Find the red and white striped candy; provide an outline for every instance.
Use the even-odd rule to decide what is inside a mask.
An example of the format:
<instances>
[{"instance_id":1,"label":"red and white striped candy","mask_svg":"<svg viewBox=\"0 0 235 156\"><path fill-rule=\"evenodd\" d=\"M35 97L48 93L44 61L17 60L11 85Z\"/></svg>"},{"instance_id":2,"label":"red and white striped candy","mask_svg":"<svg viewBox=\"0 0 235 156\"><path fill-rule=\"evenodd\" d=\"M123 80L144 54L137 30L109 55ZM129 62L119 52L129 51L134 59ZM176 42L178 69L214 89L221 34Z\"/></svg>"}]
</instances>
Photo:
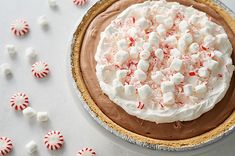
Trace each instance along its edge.
<instances>
[{"instance_id":1,"label":"red and white striped candy","mask_svg":"<svg viewBox=\"0 0 235 156\"><path fill-rule=\"evenodd\" d=\"M19 93L15 94L11 97L10 102L11 107L12 107L16 110L23 110L28 107L29 104L28 97L25 93Z\"/></svg>"},{"instance_id":2,"label":"red and white striped candy","mask_svg":"<svg viewBox=\"0 0 235 156\"><path fill-rule=\"evenodd\" d=\"M140 102L137 103L137 108L142 110L144 107L144 103Z\"/></svg>"},{"instance_id":3,"label":"red and white striped candy","mask_svg":"<svg viewBox=\"0 0 235 156\"><path fill-rule=\"evenodd\" d=\"M13 148L13 145L11 139L6 137L0 137L0 156L4 156L11 152Z\"/></svg>"},{"instance_id":4,"label":"red and white striped candy","mask_svg":"<svg viewBox=\"0 0 235 156\"><path fill-rule=\"evenodd\" d=\"M62 134L60 133L62 132L56 131L51 131L47 133L44 138L44 143L46 147L50 150L57 150L61 148L64 142L64 138Z\"/></svg>"},{"instance_id":5,"label":"red and white striped candy","mask_svg":"<svg viewBox=\"0 0 235 156\"><path fill-rule=\"evenodd\" d=\"M92 149L90 148L85 148L81 149L78 153L77 156L96 156L96 152Z\"/></svg>"},{"instance_id":6,"label":"red and white striped candy","mask_svg":"<svg viewBox=\"0 0 235 156\"><path fill-rule=\"evenodd\" d=\"M16 20L15 22L11 24L11 30L13 34L17 36L21 36L26 35L29 31L29 23L28 25L27 21L23 20Z\"/></svg>"},{"instance_id":7,"label":"red and white striped candy","mask_svg":"<svg viewBox=\"0 0 235 156\"><path fill-rule=\"evenodd\" d=\"M82 6L86 4L88 0L73 0L73 2L75 5Z\"/></svg>"},{"instance_id":8,"label":"red and white striped candy","mask_svg":"<svg viewBox=\"0 0 235 156\"><path fill-rule=\"evenodd\" d=\"M32 69L31 70L34 76L38 78L43 78L47 76L49 72L49 68L47 63L39 61L40 62L36 62L36 63L32 65Z\"/></svg>"}]
</instances>

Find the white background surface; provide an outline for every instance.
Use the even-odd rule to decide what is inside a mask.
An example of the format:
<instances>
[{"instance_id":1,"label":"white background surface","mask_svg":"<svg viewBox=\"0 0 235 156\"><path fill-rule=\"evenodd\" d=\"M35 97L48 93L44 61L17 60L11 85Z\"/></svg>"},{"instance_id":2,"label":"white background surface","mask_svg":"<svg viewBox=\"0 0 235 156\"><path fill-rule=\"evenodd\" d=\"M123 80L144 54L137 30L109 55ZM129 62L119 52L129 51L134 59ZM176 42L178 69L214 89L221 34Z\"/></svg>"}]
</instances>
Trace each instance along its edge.
<instances>
[{"instance_id":1,"label":"white background surface","mask_svg":"<svg viewBox=\"0 0 235 156\"><path fill-rule=\"evenodd\" d=\"M35 140L38 145L38 152L33 156L75 156L77 151L83 147L90 147L94 148L98 156L170 156L222 156L234 156L235 150L234 146L235 142L235 133L212 145L191 152L175 153L149 150L138 146L130 144L118 138L105 130L93 120L80 104L79 100L71 86L71 82L68 82L68 41L72 36L72 32L87 10L97 0L92 0L84 7L77 7L73 5L72 0L58 0L59 6L57 10L50 9L46 0L0 0L0 64L4 63L8 63L12 66L13 76L11 79L6 79L2 73L0 73L0 136L7 136L13 139L14 150L9 156L24 156L28 155L25 149L25 144L31 140ZM21 112L17 112L9 107L9 100L12 94L23 91L28 94L31 106L38 111L48 111L50 117L50 121L46 123L39 123L34 119L29 120L24 117ZM25 56L25 49L30 46L34 47L39 53L39 60L48 62L51 70L50 76L42 80L35 79L30 72L31 67ZM55 152L50 152L43 146L43 135L50 130L59 130L64 134L65 140L65 144L61 151ZM23 19L29 22L31 29L30 34L25 38L20 39L13 36L10 31L10 24L16 19ZM42 15L47 15L50 25L50 30L44 31L37 23L37 18ZM18 54L15 59L11 59L5 52L5 44L14 44L18 50ZM235 11L235 0L224 0L225 3Z\"/></svg>"}]
</instances>

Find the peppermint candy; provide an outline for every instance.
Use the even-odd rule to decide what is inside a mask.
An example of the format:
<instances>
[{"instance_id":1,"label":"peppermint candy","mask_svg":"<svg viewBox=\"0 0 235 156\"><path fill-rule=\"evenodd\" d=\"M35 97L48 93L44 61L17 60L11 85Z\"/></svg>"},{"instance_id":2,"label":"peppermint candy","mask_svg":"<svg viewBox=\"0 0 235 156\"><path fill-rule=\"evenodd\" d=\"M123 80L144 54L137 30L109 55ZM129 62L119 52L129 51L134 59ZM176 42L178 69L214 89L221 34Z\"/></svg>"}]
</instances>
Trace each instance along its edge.
<instances>
[{"instance_id":1,"label":"peppermint candy","mask_svg":"<svg viewBox=\"0 0 235 156\"><path fill-rule=\"evenodd\" d=\"M144 107L145 106L144 103L140 102L138 102L136 106L138 109L142 110Z\"/></svg>"},{"instance_id":2,"label":"peppermint candy","mask_svg":"<svg viewBox=\"0 0 235 156\"><path fill-rule=\"evenodd\" d=\"M62 132L56 131L51 131L47 133L44 138L44 143L46 147L50 150L57 150L61 148L64 142L64 138L62 134L60 133Z\"/></svg>"},{"instance_id":3,"label":"peppermint candy","mask_svg":"<svg viewBox=\"0 0 235 156\"><path fill-rule=\"evenodd\" d=\"M40 62L36 62L36 63L32 65L32 69L31 70L34 76L38 78L43 78L47 76L49 72L49 68L47 63L39 61Z\"/></svg>"},{"instance_id":4,"label":"peppermint candy","mask_svg":"<svg viewBox=\"0 0 235 156\"><path fill-rule=\"evenodd\" d=\"M27 21L23 20L16 20L15 22L11 24L11 30L13 34L17 36L21 36L26 35L29 31L29 23L28 25Z\"/></svg>"},{"instance_id":5,"label":"peppermint candy","mask_svg":"<svg viewBox=\"0 0 235 156\"><path fill-rule=\"evenodd\" d=\"M73 0L73 3L78 6L82 6L86 4L88 0Z\"/></svg>"},{"instance_id":6,"label":"peppermint candy","mask_svg":"<svg viewBox=\"0 0 235 156\"><path fill-rule=\"evenodd\" d=\"M0 137L0 156L4 156L11 152L13 148L13 145L11 139L6 137Z\"/></svg>"},{"instance_id":7,"label":"peppermint candy","mask_svg":"<svg viewBox=\"0 0 235 156\"><path fill-rule=\"evenodd\" d=\"M78 153L77 156L96 156L96 152L92 149L90 148L85 148L81 149Z\"/></svg>"},{"instance_id":8,"label":"peppermint candy","mask_svg":"<svg viewBox=\"0 0 235 156\"><path fill-rule=\"evenodd\" d=\"M28 107L29 104L28 97L25 93L19 93L15 94L11 97L10 102L11 107L12 107L16 110L23 110Z\"/></svg>"}]
</instances>

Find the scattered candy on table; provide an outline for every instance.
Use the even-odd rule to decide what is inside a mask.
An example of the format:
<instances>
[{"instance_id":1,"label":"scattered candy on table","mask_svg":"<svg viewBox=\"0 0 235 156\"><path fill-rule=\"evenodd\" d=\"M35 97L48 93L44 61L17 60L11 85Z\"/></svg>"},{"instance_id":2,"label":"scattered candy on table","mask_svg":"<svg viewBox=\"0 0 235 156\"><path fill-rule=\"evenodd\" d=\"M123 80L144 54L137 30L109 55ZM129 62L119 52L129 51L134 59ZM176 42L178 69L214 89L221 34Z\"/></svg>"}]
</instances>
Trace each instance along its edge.
<instances>
[{"instance_id":1,"label":"scattered candy on table","mask_svg":"<svg viewBox=\"0 0 235 156\"><path fill-rule=\"evenodd\" d=\"M62 132L56 131L51 131L47 133L44 138L44 143L46 147L50 150L57 150L61 148L63 146L64 142L64 138L62 134L60 133Z\"/></svg>"},{"instance_id":2,"label":"scattered candy on table","mask_svg":"<svg viewBox=\"0 0 235 156\"><path fill-rule=\"evenodd\" d=\"M11 24L11 30L13 34L17 36L21 36L26 35L29 31L29 25L27 21L23 20L19 19L21 20L16 20L15 22Z\"/></svg>"},{"instance_id":3,"label":"scattered candy on table","mask_svg":"<svg viewBox=\"0 0 235 156\"><path fill-rule=\"evenodd\" d=\"M28 142L25 146L26 149L28 153L32 154L33 153L37 151L37 146L36 142L32 140L33 141Z\"/></svg>"},{"instance_id":4,"label":"scattered candy on table","mask_svg":"<svg viewBox=\"0 0 235 156\"><path fill-rule=\"evenodd\" d=\"M86 4L88 0L73 0L73 2L75 5L82 6Z\"/></svg>"},{"instance_id":5,"label":"scattered candy on table","mask_svg":"<svg viewBox=\"0 0 235 156\"><path fill-rule=\"evenodd\" d=\"M23 110L23 115L28 118L31 118L35 116L36 115L36 111L32 108L30 107L28 107Z\"/></svg>"},{"instance_id":6,"label":"scattered candy on table","mask_svg":"<svg viewBox=\"0 0 235 156\"><path fill-rule=\"evenodd\" d=\"M36 62L36 63L32 65L32 69L31 70L34 76L38 78L43 78L47 76L49 72L49 68L47 63L39 61L40 62Z\"/></svg>"},{"instance_id":7,"label":"scattered candy on table","mask_svg":"<svg viewBox=\"0 0 235 156\"><path fill-rule=\"evenodd\" d=\"M19 93L15 94L11 97L10 102L11 107L12 107L16 110L23 110L28 107L29 104L28 97L25 93Z\"/></svg>"},{"instance_id":8,"label":"scattered candy on table","mask_svg":"<svg viewBox=\"0 0 235 156\"><path fill-rule=\"evenodd\" d=\"M12 56L12 58L16 56L17 52L15 46L11 44L9 44L5 46L6 50L6 51L11 58Z\"/></svg>"},{"instance_id":9,"label":"scattered candy on table","mask_svg":"<svg viewBox=\"0 0 235 156\"><path fill-rule=\"evenodd\" d=\"M38 23L41 27L46 28L50 25L49 24L46 16L42 15L44 16L40 16L38 19Z\"/></svg>"},{"instance_id":10,"label":"scattered candy on table","mask_svg":"<svg viewBox=\"0 0 235 156\"><path fill-rule=\"evenodd\" d=\"M53 8L57 7L57 0L48 0L48 3L51 8Z\"/></svg>"},{"instance_id":11,"label":"scattered candy on table","mask_svg":"<svg viewBox=\"0 0 235 156\"><path fill-rule=\"evenodd\" d=\"M7 63L3 63L5 64L0 65L0 68L3 74L6 76L12 75L12 71L11 66Z\"/></svg>"},{"instance_id":12,"label":"scattered candy on table","mask_svg":"<svg viewBox=\"0 0 235 156\"><path fill-rule=\"evenodd\" d=\"M96 153L93 149L89 148L84 148L80 150L77 154L77 156L96 156Z\"/></svg>"},{"instance_id":13,"label":"scattered candy on table","mask_svg":"<svg viewBox=\"0 0 235 156\"><path fill-rule=\"evenodd\" d=\"M0 156L4 156L11 152L13 148L12 140L10 138L6 137L0 137Z\"/></svg>"},{"instance_id":14,"label":"scattered candy on table","mask_svg":"<svg viewBox=\"0 0 235 156\"><path fill-rule=\"evenodd\" d=\"M38 112L37 115L37 121L42 122L48 121L49 117L48 118L48 113L46 112Z\"/></svg>"},{"instance_id":15,"label":"scattered candy on table","mask_svg":"<svg viewBox=\"0 0 235 156\"><path fill-rule=\"evenodd\" d=\"M33 47L30 47L25 50L25 55L27 59L31 62L36 61L36 60L38 56L37 52L36 51Z\"/></svg>"}]
</instances>

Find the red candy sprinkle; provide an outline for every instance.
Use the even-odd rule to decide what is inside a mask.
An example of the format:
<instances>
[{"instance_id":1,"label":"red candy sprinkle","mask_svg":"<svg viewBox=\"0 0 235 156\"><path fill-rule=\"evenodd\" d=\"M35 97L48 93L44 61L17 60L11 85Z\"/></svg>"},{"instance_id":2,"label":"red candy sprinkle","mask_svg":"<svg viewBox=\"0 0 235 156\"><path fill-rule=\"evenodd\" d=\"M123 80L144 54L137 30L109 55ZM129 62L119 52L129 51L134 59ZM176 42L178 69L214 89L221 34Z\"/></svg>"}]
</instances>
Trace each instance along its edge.
<instances>
[{"instance_id":1,"label":"red candy sprinkle","mask_svg":"<svg viewBox=\"0 0 235 156\"><path fill-rule=\"evenodd\" d=\"M194 72L189 72L190 77L191 76L195 76L197 74Z\"/></svg>"},{"instance_id":2,"label":"red candy sprinkle","mask_svg":"<svg viewBox=\"0 0 235 156\"><path fill-rule=\"evenodd\" d=\"M139 109L143 109L144 107L144 103L140 102L138 102L137 107Z\"/></svg>"}]
</instances>

